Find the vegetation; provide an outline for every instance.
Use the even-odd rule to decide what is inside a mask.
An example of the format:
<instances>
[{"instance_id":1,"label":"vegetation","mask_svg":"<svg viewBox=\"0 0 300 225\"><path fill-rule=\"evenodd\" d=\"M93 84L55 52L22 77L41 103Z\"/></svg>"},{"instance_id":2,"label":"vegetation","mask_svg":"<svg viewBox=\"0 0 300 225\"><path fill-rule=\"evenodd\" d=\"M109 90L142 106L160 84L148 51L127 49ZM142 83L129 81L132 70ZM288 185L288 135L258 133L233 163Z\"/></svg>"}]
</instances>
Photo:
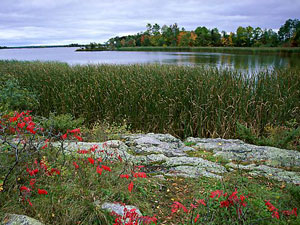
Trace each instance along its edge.
<instances>
[{"instance_id":1,"label":"vegetation","mask_svg":"<svg viewBox=\"0 0 300 225\"><path fill-rule=\"evenodd\" d=\"M107 46L105 46L101 44L98 44L93 42L87 45L82 46L82 48L75 50L78 51L106 51L108 50Z\"/></svg>"},{"instance_id":2,"label":"vegetation","mask_svg":"<svg viewBox=\"0 0 300 225\"><path fill-rule=\"evenodd\" d=\"M299 139L300 109L299 105L300 93L300 75L298 69L290 69L270 71L263 71L248 77L244 74L230 70L213 68L160 65L132 65L126 66L118 65L97 65L71 66L61 63L0 61L0 74L8 74L18 81L21 87L35 94L38 103L34 112L39 115L48 117L52 111L58 114L70 114L78 118L84 118L86 124L92 126L94 122L124 124L124 118L130 130L139 130L145 132L155 132L170 133L178 137L184 138L188 136L238 138L242 138L249 141L254 134L253 142L259 144L262 135L270 139L269 143L276 146L297 149L299 145ZM244 132L237 132L237 122L251 130L247 138ZM288 124L292 121L293 125Z\"/></svg>"},{"instance_id":3,"label":"vegetation","mask_svg":"<svg viewBox=\"0 0 300 225\"><path fill-rule=\"evenodd\" d=\"M294 53L297 57L299 53L300 55L300 48L298 47L291 47L287 48L277 47L174 47L170 46L166 47L160 47L147 46L143 47L124 47L118 48L118 51L168 51L172 52L176 51L177 52L210 52L227 53L240 54L238 53L245 54L271 54L290 55L294 55Z\"/></svg>"},{"instance_id":4,"label":"vegetation","mask_svg":"<svg viewBox=\"0 0 300 225\"><path fill-rule=\"evenodd\" d=\"M240 139L244 140L248 143L259 145L268 146L274 146L279 148L294 149L300 151L300 127L294 119L281 126L267 125L265 128L261 137L259 137L249 128L237 122L237 134Z\"/></svg>"},{"instance_id":5,"label":"vegetation","mask_svg":"<svg viewBox=\"0 0 300 225\"><path fill-rule=\"evenodd\" d=\"M54 133L60 133L58 132L65 133L69 130L72 130L83 125L84 119L82 118L74 119L74 117L70 114L65 114L55 115L54 113L50 113L49 117L47 118L39 118L39 121L42 127L46 129L50 130Z\"/></svg>"},{"instance_id":6,"label":"vegetation","mask_svg":"<svg viewBox=\"0 0 300 225\"><path fill-rule=\"evenodd\" d=\"M15 110L34 109L38 106L38 102L36 97L34 93L25 88L20 86L18 80L11 76L7 73L5 74L1 74L0 72L0 111L11 110Z\"/></svg>"},{"instance_id":7,"label":"vegetation","mask_svg":"<svg viewBox=\"0 0 300 225\"><path fill-rule=\"evenodd\" d=\"M46 224L86 224L101 225L112 224L117 225L130 224L129 220L133 222L140 221L140 224L222 224L226 223L235 224L285 224L298 224L299 186L285 184L244 174L243 171L232 172L221 180L217 180L209 178L200 178L196 179L169 177L163 180L147 175L147 168L131 164L114 153L109 152L109 146L105 143L101 146L93 146L89 149L83 149L65 154L64 143L65 139L72 138L80 139L80 129L69 130L63 135L52 133L39 127L29 112L15 113L11 115L2 115L0 133L0 221L5 213L14 213L29 216L37 219ZM100 205L105 202L121 202L136 206L143 212L144 217L137 216L132 212L119 216L102 211ZM61 148L57 148L52 146L52 138L59 138ZM19 137L20 141L16 146L14 136Z\"/></svg>"},{"instance_id":8,"label":"vegetation","mask_svg":"<svg viewBox=\"0 0 300 225\"><path fill-rule=\"evenodd\" d=\"M223 31L220 33L217 28L209 29L204 26L200 26L191 31L186 31L184 27L180 28L176 23L170 26L154 24L155 25L147 24L147 30L138 34L119 37L119 36L109 39L106 44L111 49L124 47L157 46L165 47L170 46L183 47L187 46L192 47L206 46L215 47L223 46L224 47L274 47L278 46L291 47L300 47L300 21L297 19L288 19L280 28L278 32L276 32L271 29L263 29L259 27L254 28L250 26L246 27L239 26L235 33ZM96 46L95 43L92 45Z\"/></svg>"}]
</instances>

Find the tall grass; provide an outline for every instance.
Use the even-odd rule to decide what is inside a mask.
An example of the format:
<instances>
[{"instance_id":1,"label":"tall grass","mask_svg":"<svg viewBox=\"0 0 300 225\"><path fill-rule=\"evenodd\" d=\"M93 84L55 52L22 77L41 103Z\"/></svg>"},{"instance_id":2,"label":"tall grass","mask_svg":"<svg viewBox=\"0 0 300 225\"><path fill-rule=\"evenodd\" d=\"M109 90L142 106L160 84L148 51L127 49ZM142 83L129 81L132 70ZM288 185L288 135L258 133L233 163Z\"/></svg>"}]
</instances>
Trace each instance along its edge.
<instances>
[{"instance_id":1,"label":"tall grass","mask_svg":"<svg viewBox=\"0 0 300 225\"><path fill-rule=\"evenodd\" d=\"M22 62L12 61L0 61L0 74L9 74L17 78L21 85L33 90L38 94L39 106L36 113L46 116L51 112L64 113L70 113L77 117L81 116L85 118L88 123L105 119L111 122L123 123L125 118L133 129L156 132L168 132L180 137L194 136L211 137L236 137L236 123L240 122L252 128L259 134L267 124L280 125L294 118L300 124L300 70L285 70L267 71L254 74L249 78L238 72L213 68L161 65L97 65L71 66L61 63Z\"/></svg>"}]
</instances>

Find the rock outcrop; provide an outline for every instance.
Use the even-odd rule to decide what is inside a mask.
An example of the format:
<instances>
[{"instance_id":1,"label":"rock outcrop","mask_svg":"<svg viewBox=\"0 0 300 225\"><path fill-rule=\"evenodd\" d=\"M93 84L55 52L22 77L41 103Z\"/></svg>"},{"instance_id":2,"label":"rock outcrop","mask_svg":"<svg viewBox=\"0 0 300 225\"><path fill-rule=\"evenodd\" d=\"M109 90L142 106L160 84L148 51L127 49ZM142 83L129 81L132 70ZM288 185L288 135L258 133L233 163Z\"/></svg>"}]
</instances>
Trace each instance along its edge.
<instances>
[{"instance_id":1,"label":"rock outcrop","mask_svg":"<svg viewBox=\"0 0 300 225\"><path fill-rule=\"evenodd\" d=\"M65 144L67 151L72 151L80 149L89 149L94 145L98 145L100 150L104 149L110 153L116 153L126 160L130 161L136 164L146 165L149 174L155 175L160 174L168 176L177 176L197 178L202 176L221 179L224 174L238 170L242 170L254 176L263 176L268 178L295 184L300 184L300 152L289 150L265 146L258 146L247 144L241 140L229 139L188 138L183 142L169 134L158 134L151 133L147 134L136 134L124 136L122 141L108 141L104 143L91 143L81 142L77 143L73 142ZM202 157L202 153L211 154L211 157L206 159ZM219 159L223 159L222 162L212 159ZM189 145L188 147L184 143ZM55 145L60 146L56 143Z\"/></svg>"},{"instance_id":2,"label":"rock outcrop","mask_svg":"<svg viewBox=\"0 0 300 225\"><path fill-rule=\"evenodd\" d=\"M37 220L32 218L25 215L10 214L6 214L2 222L0 223L3 225L43 225L42 223Z\"/></svg>"}]
</instances>

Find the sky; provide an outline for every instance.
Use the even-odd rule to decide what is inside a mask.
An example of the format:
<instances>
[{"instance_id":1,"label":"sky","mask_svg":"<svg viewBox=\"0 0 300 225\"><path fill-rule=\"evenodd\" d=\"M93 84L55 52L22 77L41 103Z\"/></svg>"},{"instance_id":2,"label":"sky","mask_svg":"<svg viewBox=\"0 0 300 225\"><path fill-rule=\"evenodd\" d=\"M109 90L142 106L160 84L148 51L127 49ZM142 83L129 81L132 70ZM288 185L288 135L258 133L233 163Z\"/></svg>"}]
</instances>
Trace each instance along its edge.
<instances>
[{"instance_id":1,"label":"sky","mask_svg":"<svg viewBox=\"0 0 300 225\"><path fill-rule=\"evenodd\" d=\"M209 28L217 27L220 31L224 30L228 32L235 31L238 26L248 26L265 28L278 30L288 18L295 19L300 17L300 0L180 0L0 0L0 46L11 46L68 44L73 43L86 44L92 42L103 43L112 37L133 34L146 30L146 23L165 25L170 25L176 23L187 30L194 30L199 26L205 26Z\"/></svg>"}]
</instances>

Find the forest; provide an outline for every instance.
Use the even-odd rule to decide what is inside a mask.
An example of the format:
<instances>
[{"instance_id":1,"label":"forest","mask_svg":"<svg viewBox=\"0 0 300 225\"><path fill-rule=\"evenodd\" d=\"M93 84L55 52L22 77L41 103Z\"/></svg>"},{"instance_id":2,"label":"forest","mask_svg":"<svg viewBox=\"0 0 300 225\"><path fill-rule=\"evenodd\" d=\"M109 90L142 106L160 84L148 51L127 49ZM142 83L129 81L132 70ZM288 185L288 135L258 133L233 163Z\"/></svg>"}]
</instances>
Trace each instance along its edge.
<instances>
[{"instance_id":1,"label":"forest","mask_svg":"<svg viewBox=\"0 0 300 225\"><path fill-rule=\"evenodd\" d=\"M104 44L111 49L126 47L141 47L139 46L167 47L171 46L174 47L198 47L202 46L213 47L220 47L218 46L227 47L300 47L300 21L297 19L288 19L280 28L277 32L271 29L263 29L259 27L254 28L250 26L245 27L239 26L235 32L231 32L221 31L217 28L210 29L204 26L199 26L194 30L188 31L183 27L179 27L177 23L168 26L166 25L161 26L156 23L153 25L149 23L146 26L146 31L131 35L111 38ZM96 43L92 43L88 46L92 49L100 46Z\"/></svg>"}]
</instances>

